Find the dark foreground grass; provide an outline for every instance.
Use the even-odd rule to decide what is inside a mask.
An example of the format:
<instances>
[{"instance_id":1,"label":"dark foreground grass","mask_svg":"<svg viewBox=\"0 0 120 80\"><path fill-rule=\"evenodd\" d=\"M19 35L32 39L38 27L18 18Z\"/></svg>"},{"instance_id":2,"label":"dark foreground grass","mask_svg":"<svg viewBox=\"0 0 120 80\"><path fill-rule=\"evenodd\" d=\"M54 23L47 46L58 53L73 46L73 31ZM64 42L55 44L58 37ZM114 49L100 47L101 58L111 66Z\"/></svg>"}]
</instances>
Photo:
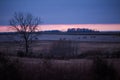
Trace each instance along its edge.
<instances>
[{"instance_id":1,"label":"dark foreground grass","mask_svg":"<svg viewBox=\"0 0 120 80\"><path fill-rule=\"evenodd\" d=\"M116 71L116 70L112 64L110 65L105 61L99 58L94 59L92 62L93 63L85 62L81 60L80 63L74 64L68 60L63 60L56 62L55 61L57 60L41 59L43 60L38 59L34 60L31 58L25 60L25 59L20 58L16 60L16 59L5 57L7 56L0 55L0 80L120 80L118 75L119 75ZM76 61L73 63L76 63L77 59Z\"/></svg>"},{"instance_id":2,"label":"dark foreground grass","mask_svg":"<svg viewBox=\"0 0 120 80\"><path fill-rule=\"evenodd\" d=\"M0 54L0 80L21 80L21 77L19 73L19 65L17 60L12 61L8 58L10 57L4 56L1 52Z\"/></svg>"}]
</instances>

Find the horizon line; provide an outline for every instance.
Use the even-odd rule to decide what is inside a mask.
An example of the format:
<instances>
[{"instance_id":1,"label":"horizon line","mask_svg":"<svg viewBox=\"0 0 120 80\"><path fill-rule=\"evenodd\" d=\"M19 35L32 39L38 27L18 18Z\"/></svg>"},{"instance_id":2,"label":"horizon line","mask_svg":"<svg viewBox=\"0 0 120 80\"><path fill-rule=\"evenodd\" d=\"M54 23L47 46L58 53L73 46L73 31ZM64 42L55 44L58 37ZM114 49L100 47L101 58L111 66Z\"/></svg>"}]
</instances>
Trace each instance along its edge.
<instances>
[{"instance_id":1,"label":"horizon line","mask_svg":"<svg viewBox=\"0 0 120 80\"><path fill-rule=\"evenodd\" d=\"M54 30L67 31L67 29L72 28L85 28L97 31L120 31L120 24L42 24L38 25L38 27L40 31L43 31L47 30L45 31L50 30ZM13 31L9 29L10 25L6 26L1 26L0 24L0 32L6 32Z\"/></svg>"}]
</instances>

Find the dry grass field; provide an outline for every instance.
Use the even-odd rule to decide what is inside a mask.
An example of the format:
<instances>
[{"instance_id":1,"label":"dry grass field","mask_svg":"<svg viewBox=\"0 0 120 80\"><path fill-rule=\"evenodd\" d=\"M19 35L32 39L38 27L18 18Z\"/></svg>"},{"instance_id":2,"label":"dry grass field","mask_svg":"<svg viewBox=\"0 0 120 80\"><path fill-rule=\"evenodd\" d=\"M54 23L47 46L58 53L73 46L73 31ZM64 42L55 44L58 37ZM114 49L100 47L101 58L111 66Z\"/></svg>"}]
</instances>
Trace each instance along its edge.
<instances>
[{"instance_id":1,"label":"dry grass field","mask_svg":"<svg viewBox=\"0 0 120 80\"><path fill-rule=\"evenodd\" d=\"M47 59L43 59L27 58L22 58L14 57L11 59L18 59L21 67L20 66L23 80L40 80L38 79L45 80L57 80L55 79L60 80L94 80L93 77L94 76L93 71L93 60L87 59L77 59L61 60ZM118 79L114 79L114 80L115 80L119 80L120 72L120 59L105 59L109 65L113 65L114 68L117 75L116 75ZM102 72L104 73L104 67ZM102 78L105 80L109 80L107 79L106 79ZM113 80L113 79L109 79L110 80ZM99 79L94 79L97 80Z\"/></svg>"},{"instance_id":2,"label":"dry grass field","mask_svg":"<svg viewBox=\"0 0 120 80\"><path fill-rule=\"evenodd\" d=\"M120 43L109 43L95 42L73 42L72 44L78 47L78 51L77 52L78 54L91 51L95 51L93 50L98 51L111 52L115 51L120 50ZM49 49L50 51L52 44L56 41L35 41L37 42L33 42L31 46L30 51L34 52L35 53L45 53L49 52ZM0 52L9 53L15 53L19 50L24 50L22 46L17 43L13 42L1 42L0 45Z\"/></svg>"},{"instance_id":3,"label":"dry grass field","mask_svg":"<svg viewBox=\"0 0 120 80\"><path fill-rule=\"evenodd\" d=\"M7 73L9 73L9 68L12 73L13 72L15 67L15 71L19 74L17 74L18 76L16 80L120 80L120 59L110 58L112 59L102 59L106 62L105 63L100 62L94 63L94 59L64 59L60 60L56 59L35 58L20 57L10 56L9 59L16 63L11 65L17 65L17 67L16 66L12 68L5 67L2 68L6 70L8 69ZM74 41L72 44L78 47L78 54L86 52L95 51L112 52L119 50L120 50L120 43L106 43L88 42L78 42L74 44ZM45 52L49 52L50 49L53 43L53 41L37 41L32 44L31 52L32 51L36 54ZM2 42L4 43L0 43L0 52L2 52L6 54L16 55L15 52L16 54L18 50L22 50L21 46L18 44L11 42ZM13 80L15 79L7 79L9 80ZM11 73L10 73L10 75L14 75ZM4 65L6 66L6 62ZM0 69L2 70L1 66ZM9 76L10 78L12 77L10 76ZM105 65L107 64L108 66ZM13 70L12 72L11 69ZM102 79L97 79L100 78ZM0 63L2 63L1 61ZM1 80L1 76L0 78ZM98 65L100 66L97 66ZM16 70L17 69L17 72ZM6 76L6 73L5 74Z\"/></svg>"}]
</instances>

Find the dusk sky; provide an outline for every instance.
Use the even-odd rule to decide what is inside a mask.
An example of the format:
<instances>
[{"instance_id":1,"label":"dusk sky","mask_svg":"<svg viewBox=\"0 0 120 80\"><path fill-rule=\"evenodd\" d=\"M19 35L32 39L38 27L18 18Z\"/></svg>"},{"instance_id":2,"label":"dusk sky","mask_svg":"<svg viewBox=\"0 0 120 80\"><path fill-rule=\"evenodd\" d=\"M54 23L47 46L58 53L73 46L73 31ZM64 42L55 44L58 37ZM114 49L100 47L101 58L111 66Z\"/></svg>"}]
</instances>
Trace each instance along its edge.
<instances>
[{"instance_id":1,"label":"dusk sky","mask_svg":"<svg viewBox=\"0 0 120 80\"><path fill-rule=\"evenodd\" d=\"M27 13L31 13L32 15L40 17L44 25L45 24L49 25L52 24L115 24L120 25L120 0L0 0L0 25L3 26L7 26L9 25L9 21L13 16L14 12L20 12ZM113 27L117 28L120 26L114 26Z\"/></svg>"}]
</instances>

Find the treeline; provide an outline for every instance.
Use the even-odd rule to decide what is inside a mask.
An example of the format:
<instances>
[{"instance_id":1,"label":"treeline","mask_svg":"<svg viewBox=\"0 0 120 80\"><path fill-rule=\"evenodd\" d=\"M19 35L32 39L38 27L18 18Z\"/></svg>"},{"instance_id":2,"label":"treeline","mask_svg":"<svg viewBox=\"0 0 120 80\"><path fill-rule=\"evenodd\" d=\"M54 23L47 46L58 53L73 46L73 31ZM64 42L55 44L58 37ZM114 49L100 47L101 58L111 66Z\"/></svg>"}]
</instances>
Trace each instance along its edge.
<instances>
[{"instance_id":1,"label":"treeline","mask_svg":"<svg viewBox=\"0 0 120 80\"><path fill-rule=\"evenodd\" d=\"M120 31L100 31L86 28L68 28L67 31L54 30L42 31L41 31L37 33L48 34L90 34L88 35L92 34L96 34L107 35L115 35L120 36Z\"/></svg>"},{"instance_id":2,"label":"treeline","mask_svg":"<svg viewBox=\"0 0 120 80\"><path fill-rule=\"evenodd\" d=\"M88 32L100 32L95 30L84 28L68 28L67 31L64 32L59 30L54 30L42 31L42 33L78 33L83 32L87 33Z\"/></svg>"}]
</instances>

